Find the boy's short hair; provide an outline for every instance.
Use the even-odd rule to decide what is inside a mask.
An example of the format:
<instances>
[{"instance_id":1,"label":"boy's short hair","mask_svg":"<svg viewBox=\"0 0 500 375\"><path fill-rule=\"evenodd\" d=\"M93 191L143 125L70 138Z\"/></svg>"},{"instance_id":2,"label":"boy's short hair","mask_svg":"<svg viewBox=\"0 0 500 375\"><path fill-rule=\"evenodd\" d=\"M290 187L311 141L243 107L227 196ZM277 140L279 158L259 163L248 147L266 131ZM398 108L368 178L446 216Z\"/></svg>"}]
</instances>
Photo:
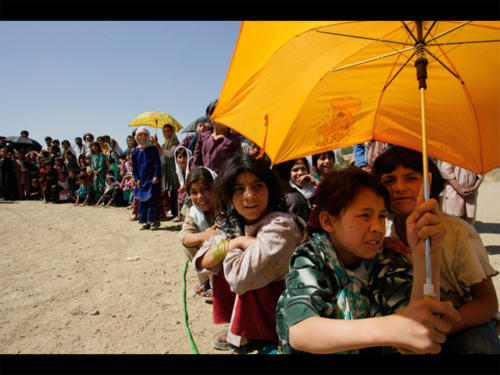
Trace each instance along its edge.
<instances>
[{"instance_id":1,"label":"boy's short hair","mask_svg":"<svg viewBox=\"0 0 500 375\"><path fill-rule=\"evenodd\" d=\"M87 179L87 175L82 173L80 173L79 175L78 173L77 179L80 180L85 180Z\"/></svg>"}]
</instances>

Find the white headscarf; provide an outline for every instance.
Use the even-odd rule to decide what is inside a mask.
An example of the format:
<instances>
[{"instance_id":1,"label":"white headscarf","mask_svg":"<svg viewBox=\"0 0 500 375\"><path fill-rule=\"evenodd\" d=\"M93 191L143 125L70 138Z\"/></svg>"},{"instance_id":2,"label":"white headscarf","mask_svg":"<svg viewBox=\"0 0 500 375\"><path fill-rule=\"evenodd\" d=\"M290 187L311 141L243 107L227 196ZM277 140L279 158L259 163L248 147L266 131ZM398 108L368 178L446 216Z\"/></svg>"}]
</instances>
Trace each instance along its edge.
<instances>
[{"instance_id":1,"label":"white headscarf","mask_svg":"<svg viewBox=\"0 0 500 375\"><path fill-rule=\"evenodd\" d=\"M115 145L114 149L111 149L111 145L110 147L110 151L115 151L118 156L119 156L123 155L123 151L120 147L117 140L113 138L115 141Z\"/></svg>"},{"instance_id":2,"label":"white headscarf","mask_svg":"<svg viewBox=\"0 0 500 375\"><path fill-rule=\"evenodd\" d=\"M149 142L150 137L150 133L148 129L144 126L142 126L138 128L135 133L135 139L138 145L137 147L142 150L150 146L152 146ZM146 133L148 137L148 141L143 145L141 145L137 137L139 133Z\"/></svg>"},{"instance_id":3,"label":"white headscarf","mask_svg":"<svg viewBox=\"0 0 500 375\"><path fill-rule=\"evenodd\" d=\"M181 187L185 186L185 181L189 172L190 158L191 160L192 155L191 151L185 147L180 145L175 148L174 153L174 157L176 172L180 186ZM182 167L178 164L177 159L177 153L182 149L186 150L187 158L187 163L185 172L183 174Z\"/></svg>"}]
</instances>

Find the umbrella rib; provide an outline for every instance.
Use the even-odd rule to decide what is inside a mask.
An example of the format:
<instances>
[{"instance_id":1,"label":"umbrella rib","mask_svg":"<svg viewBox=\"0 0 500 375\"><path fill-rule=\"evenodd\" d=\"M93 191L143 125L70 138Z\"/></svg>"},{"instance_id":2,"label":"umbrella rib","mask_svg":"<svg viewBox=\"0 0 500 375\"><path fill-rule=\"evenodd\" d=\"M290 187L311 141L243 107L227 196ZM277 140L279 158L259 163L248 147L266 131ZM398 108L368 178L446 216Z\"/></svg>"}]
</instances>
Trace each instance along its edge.
<instances>
[{"instance_id":1,"label":"umbrella rib","mask_svg":"<svg viewBox=\"0 0 500 375\"><path fill-rule=\"evenodd\" d=\"M403 69L413 57L415 55L416 51L413 52L413 53L401 67L390 80L386 84L382 90L383 93L386 89L392 82L396 77Z\"/></svg>"},{"instance_id":2,"label":"umbrella rib","mask_svg":"<svg viewBox=\"0 0 500 375\"><path fill-rule=\"evenodd\" d=\"M396 54L400 54L407 51L411 50L416 48L413 46L408 48L407 48L393 52L383 55L378 56L373 58L362 61L348 65L342 67L330 69L330 72L333 72L341 70L359 65L370 62L380 59L392 56Z\"/></svg>"},{"instance_id":3,"label":"umbrella rib","mask_svg":"<svg viewBox=\"0 0 500 375\"><path fill-rule=\"evenodd\" d=\"M401 21L401 22L408 33L416 43L418 42L415 36L414 36L412 32L409 28L404 21Z\"/></svg>"},{"instance_id":4,"label":"umbrella rib","mask_svg":"<svg viewBox=\"0 0 500 375\"><path fill-rule=\"evenodd\" d=\"M459 79L462 84L464 83L462 79L458 74L454 72L447 66L436 56L427 49L426 48L426 52L432 57L439 63L448 71L454 76L458 79Z\"/></svg>"},{"instance_id":5,"label":"umbrella rib","mask_svg":"<svg viewBox=\"0 0 500 375\"><path fill-rule=\"evenodd\" d=\"M465 26L471 22L472 21L467 21L455 27L440 34L434 37L428 41L425 42L425 44L426 44L435 40L447 34Z\"/></svg>"},{"instance_id":6,"label":"umbrella rib","mask_svg":"<svg viewBox=\"0 0 500 375\"><path fill-rule=\"evenodd\" d=\"M424 41L430 33L433 28L437 23L437 21L434 21L430 27L427 31L424 37L423 38Z\"/></svg>"},{"instance_id":7,"label":"umbrella rib","mask_svg":"<svg viewBox=\"0 0 500 375\"><path fill-rule=\"evenodd\" d=\"M368 40L384 42L397 44L402 45L413 45L406 43L397 41L385 40L386 39L373 38L362 36L346 34L333 32L320 30L316 30L317 32L322 33L340 36L350 37L355 38Z\"/></svg>"},{"instance_id":8,"label":"umbrella rib","mask_svg":"<svg viewBox=\"0 0 500 375\"><path fill-rule=\"evenodd\" d=\"M500 42L500 40L481 40L477 41L466 41L452 42L438 43L426 44L426 46L435 46L454 45L464 44L479 43L485 43L496 42Z\"/></svg>"}]
</instances>

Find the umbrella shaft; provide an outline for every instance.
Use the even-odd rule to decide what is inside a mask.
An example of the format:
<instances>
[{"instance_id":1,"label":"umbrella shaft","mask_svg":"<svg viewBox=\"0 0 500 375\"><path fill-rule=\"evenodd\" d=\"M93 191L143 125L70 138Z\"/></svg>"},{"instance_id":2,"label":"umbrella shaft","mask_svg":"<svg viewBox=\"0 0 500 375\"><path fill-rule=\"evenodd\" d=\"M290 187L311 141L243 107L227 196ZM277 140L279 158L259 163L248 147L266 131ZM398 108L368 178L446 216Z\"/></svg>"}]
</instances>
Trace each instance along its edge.
<instances>
[{"instance_id":1,"label":"umbrella shaft","mask_svg":"<svg viewBox=\"0 0 500 375\"><path fill-rule=\"evenodd\" d=\"M425 113L425 88L420 86L421 108L421 114L422 136L422 159L423 169L424 191L424 197L426 201L430 198L429 189L428 161L427 152L427 145ZM430 245L430 240L428 237L425 241L425 249L426 271L426 284L431 285L432 283L431 278Z\"/></svg>"}]
</instances>

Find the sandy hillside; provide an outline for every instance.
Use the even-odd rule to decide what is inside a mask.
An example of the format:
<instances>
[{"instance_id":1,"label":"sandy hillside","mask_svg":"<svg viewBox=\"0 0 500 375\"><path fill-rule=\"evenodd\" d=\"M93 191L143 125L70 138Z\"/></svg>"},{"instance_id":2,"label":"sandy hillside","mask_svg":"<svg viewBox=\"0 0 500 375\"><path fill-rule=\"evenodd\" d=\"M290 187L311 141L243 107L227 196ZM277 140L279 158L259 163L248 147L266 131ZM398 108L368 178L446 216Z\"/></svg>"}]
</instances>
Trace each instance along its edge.
<instances>
[{"instance_id":1,"label":"sandy hillside","mask_svg":"<svg viewBox=\"0 0 500 375\"><path fill-rule=\"evenodd\" d=\"M186 330L182 303L183 289L183 275L186 258L177 238L178 222L162 222L162 229L155 232L139 230L139 223L126 220L131 212L123 208L100 208L47 204L29 201L0 202L2 237L0 256L0 353L162 353L193 354ZM489 177L480 188L477 228L487 247L493 267L500 271L500 183ZM230 353L213 350L211 343L212 337L224 328L212 323L212 307L191 291L197 280L188 267L187 278L187 306L190 328L199 353ZM500 296L500 275L494 278L497 292Z\"/></svg>"}]
</instances>

